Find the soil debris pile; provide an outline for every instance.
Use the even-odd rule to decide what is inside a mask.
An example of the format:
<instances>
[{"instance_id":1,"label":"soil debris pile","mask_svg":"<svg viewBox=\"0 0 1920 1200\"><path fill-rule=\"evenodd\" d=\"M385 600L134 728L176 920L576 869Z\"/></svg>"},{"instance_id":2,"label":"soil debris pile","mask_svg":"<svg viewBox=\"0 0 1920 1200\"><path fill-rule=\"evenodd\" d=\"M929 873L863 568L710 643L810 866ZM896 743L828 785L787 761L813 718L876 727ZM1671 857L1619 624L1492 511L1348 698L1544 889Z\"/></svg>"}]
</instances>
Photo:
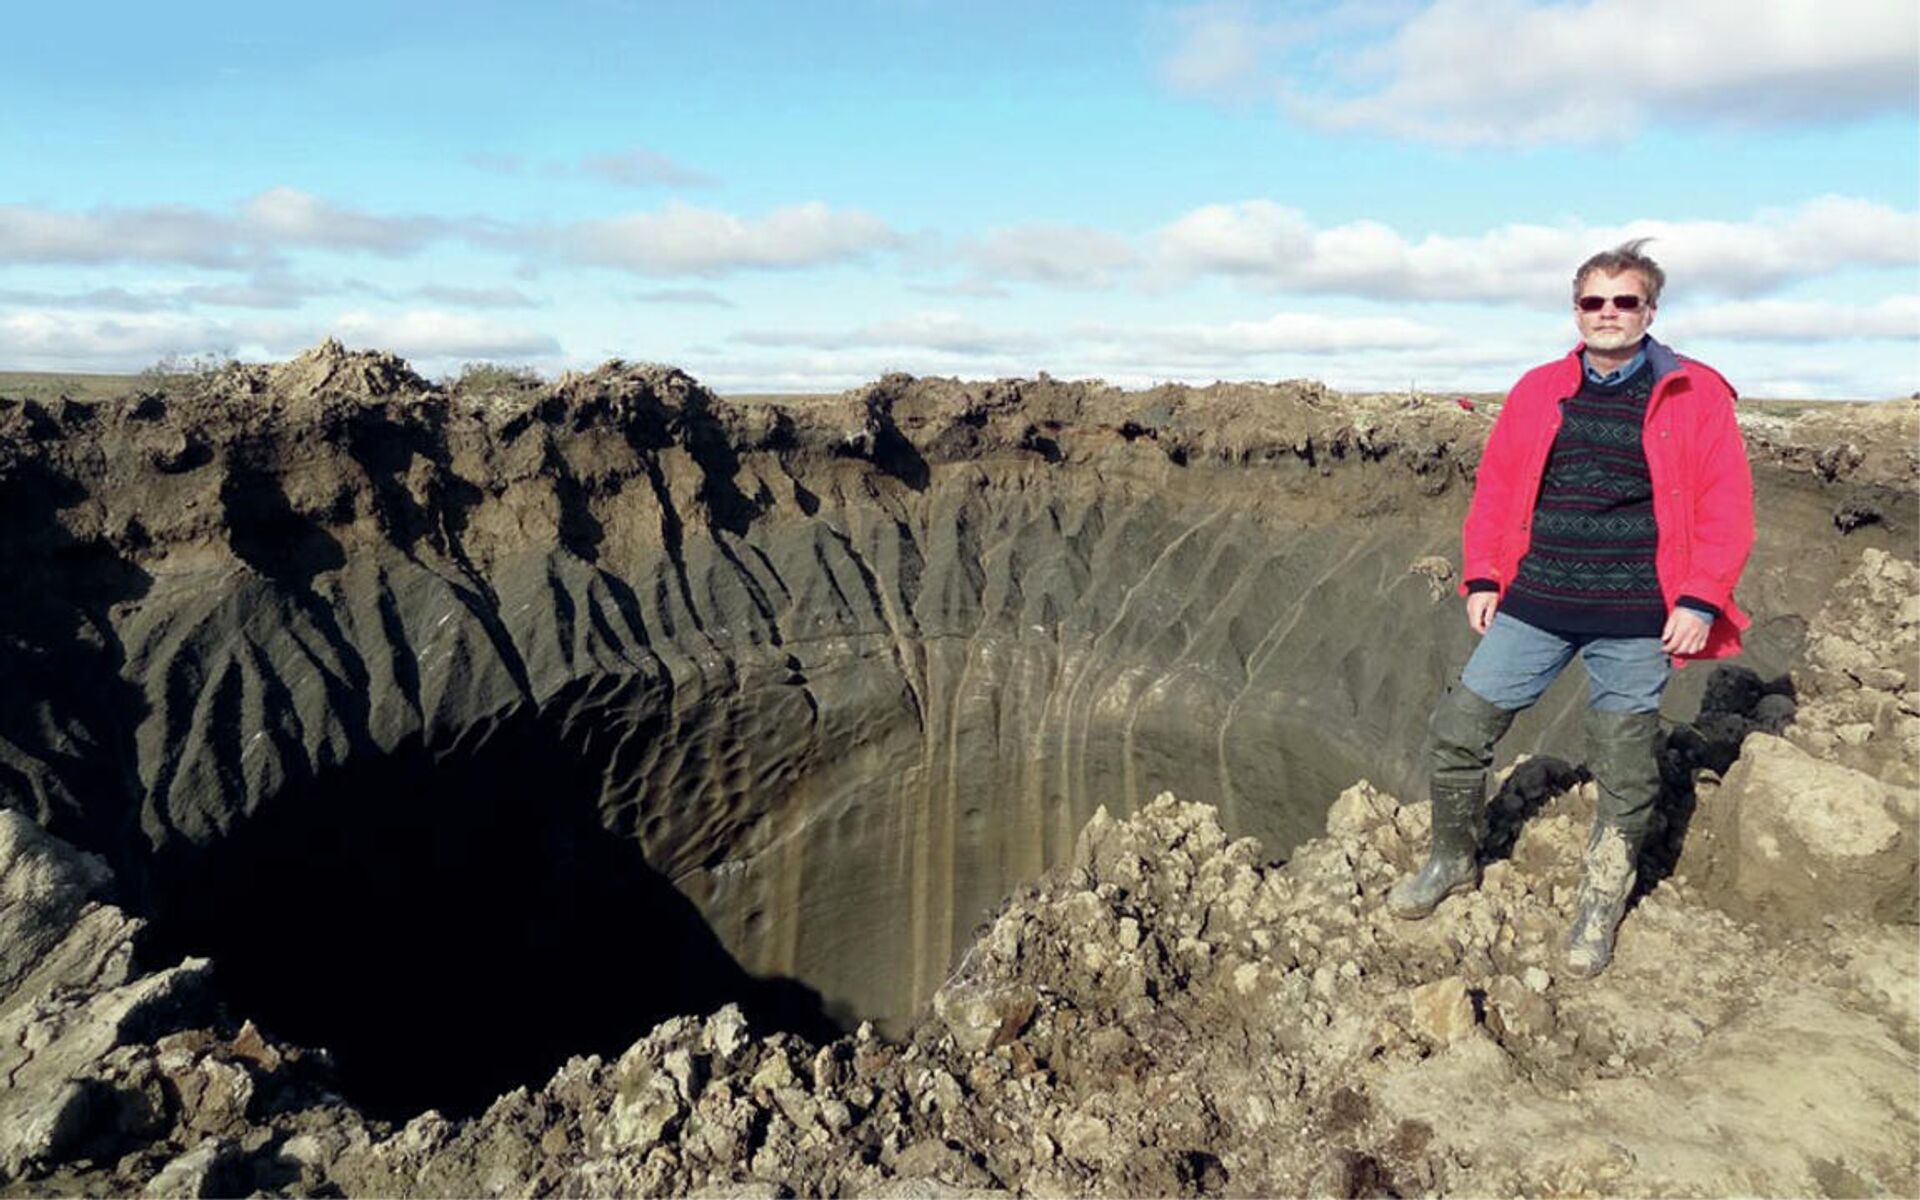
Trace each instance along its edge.
<instances>
[{"instance_id":1,"label":"soil debris pile","mask_svg":"<svg viewBox=\"0 0 1920 1200\"><path fill-rule=\"evenodd\" d=\"M1250 839L1229 840L1212 809L1162 796L1125 821L1097 812L1065 862L1010 901L981 934L908 1039L888 1042L868 1027L824 1045L752 1028L737 1008L664 1022L617 1057L571 1059L541 1088L513 1090L468 1122L429 1113L398 1128L368 1121L325 1091L313 1062L242 1029L196 1028L191 1004L128 1020L178 994L204 963L110 984L85 1015L59 1010L46 987L17 986L7 1004L25 1044L53 1046L63 1081L17 1085L12 1102L58 1119L9 1124L8 1174L111 1191L340 1190L348 1194L663 1194L726 1187L734 1194L1537 1194L1542 1191L1677 1194L1913 1192L1920 1101L1909 931L1846 918L1804 941L1715 909L1717 894L1668 878L1643 897L1628 919L1613 968L1598 981L1570 982L1556 972L1594 798L1589 783L1555 795L1531 815L1480 891L1447 902L1428 922L1404 923L1386 914L1384 892L1425 842L1427 812L1359 783L1332 806L1327 833L1275 868ZM11 841L8 880L47 851ZM37 911L61 910L55 881Z\"/></svg>"},{"instance_id":2,"label":"soil debris pile","mask_svg":"<svg viewBox=\"0 0 1920 1200\"><path fill-rule=\"evenodd\" d=\"M1808 403L1790 415L1766 411L1744 410L1739 418L1753 457L1813 473L1827 483L1857 481L1892 487L1910 486L1920 472L1920 403L1920 397L1866 405ZM1877 512L1859 524L1875 522L1891 514Z\"/></svg>"},{"instance_id":3,"label":"soil debris pile","mask_svg":"<svg viewBox=\"0 0 1920 1200\"><path fill-rule=\"evenodd\" d=\"M438 390L395 354L379 351L351 351L330 337L287 362L275 364L231 363L192 379L184 390L189 397L220 403L265 399L296 405L309 404L330 398L369 402L385 398L432 395Z\"/></svg>"},{"instance_id":4,"label":"soil debris pile","mask_svg":"<svg viewBox=\"0 0 1920 1200\"><path fill-rule=\"evenodd\" d=\"M1857 566L1840 581L1809 629L1806 668L1798 674L1802 695L1789 737L1812 755L1836 760L1910 787L1920 785L1920 758L1911 751L1920 745L1920 569L1881 550L1868 547Z\"/></svg>"}]
</instances>

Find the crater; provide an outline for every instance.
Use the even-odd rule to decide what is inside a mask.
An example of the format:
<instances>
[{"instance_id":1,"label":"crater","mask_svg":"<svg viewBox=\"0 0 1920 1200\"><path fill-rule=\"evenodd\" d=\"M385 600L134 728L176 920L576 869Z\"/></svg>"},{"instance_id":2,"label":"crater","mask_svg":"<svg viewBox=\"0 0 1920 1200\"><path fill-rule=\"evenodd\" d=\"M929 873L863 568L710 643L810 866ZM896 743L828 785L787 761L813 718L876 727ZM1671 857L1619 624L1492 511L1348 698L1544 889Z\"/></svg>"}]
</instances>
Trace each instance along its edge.
<instances>
[{"instance_id":1,"label":"crater","mask_svg":"<svg viewBox=\"0 0 1920 1200\"><path fill-rule=\"evenodd\" d=\"M1219 808L1224 826L1281 854L1322 829L1326 804L1357 777L1414 795L1426 715L1470 647L1448 571L1487 417L1447 405L1334 397L1311 383L1134 392L1047 380L973 385L892 377L843 396L730 404L675 370L614 364L505 403L438 391L387 359L326 346L280 368L235 368L203 395L135 398L80 412L6 401L0 550L20 588L0 612L0 672L34 683L0 705L0 800L114 864L126 906L150 919L150 956L210 955L225 1005L290 1042L330 1049L346 1097L373 1114L472 1113L515 1084L538 1084L569 1054L614 1054L663 1017L740 1002L757 1025L820 1037L867 1020L901 1031L999 904L1064 856L1096 807L1137 809L1162 789ZM1797 564L1758 587L1748 663L1767 676L1791 663L1822 584L1861 549L1911 538L1897 519L1834 532L1830 483L1783 471L1768 478L1776 514L1756 557ZM1505 746L1578 758L1580 680L1564 679ZM1681 673L1668 705L1690 716L1706 672Z\"/></svg>"},{"instance_id":2,"label":"crater","mask_svg":"<svg viewBox=\"0 0 1920 1200\"><path fill-rule=\"evenodd\" d=\"M259 811L204 847L180 848L153 861L147 877L151 925L142 950L158 966L195 954L211 956L226 1005L294 1044L328 1048L343 1092L370 1116L401 1121L431 1107L453 1118L475 1115L503 1091L543 1080L571 1054L616 1055L663 1018L739 1004L758 1028L786 1030L821 1042L838 1034L813 992L791 978L753 978L722 946L698 910L649 864L633 839L610 832L598 819L596 774L533 720L509 720L467 744L434 753L416 743L319 773L266 799Z\"/></svg>"}]
</instances>

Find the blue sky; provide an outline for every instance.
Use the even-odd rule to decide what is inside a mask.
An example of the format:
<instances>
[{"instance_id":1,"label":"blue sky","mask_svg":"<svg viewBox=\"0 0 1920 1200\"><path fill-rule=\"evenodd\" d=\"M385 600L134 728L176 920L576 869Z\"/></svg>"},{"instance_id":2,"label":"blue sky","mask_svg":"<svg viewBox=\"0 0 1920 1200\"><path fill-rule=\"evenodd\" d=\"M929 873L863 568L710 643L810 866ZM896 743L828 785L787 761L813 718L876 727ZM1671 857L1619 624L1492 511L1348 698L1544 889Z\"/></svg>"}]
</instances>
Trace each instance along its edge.
<instances>
[{"instance_id":1,"label":"blue sky","mask_svg":"<svg viewBox=\"0 0 1920 1200\"><path fill-rule=\"evenodd\" d=\"M1125 383L1309 377L1352 389L1492 390L1572 343L1567 284L1580 258L1641 233L1671 277L1653 331L1757 396L1883 397L1920 391L1920 9L1897 0L1573 0L969 4L911 0L705 4L596 1L567 4L74 4L9 12L12 72L0 121L0 369L131 371L170 354L282 358L326 336L402 352L431 375L477 360L522 362L549 373L617 357L679 364L721 391L838 390L892 370L968 377L1049 374Z\"/></svg>"}]
</instances>

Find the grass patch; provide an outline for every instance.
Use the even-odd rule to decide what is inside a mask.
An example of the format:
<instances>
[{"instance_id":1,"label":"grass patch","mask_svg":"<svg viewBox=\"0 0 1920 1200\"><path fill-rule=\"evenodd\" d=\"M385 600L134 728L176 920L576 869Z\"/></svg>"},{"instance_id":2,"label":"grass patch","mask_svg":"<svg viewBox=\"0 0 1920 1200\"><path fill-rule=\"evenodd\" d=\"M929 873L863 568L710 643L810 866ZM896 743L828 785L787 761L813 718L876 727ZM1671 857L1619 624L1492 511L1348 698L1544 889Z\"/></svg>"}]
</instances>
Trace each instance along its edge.
<instances>
[{"instance_id":1,"label":"grass patch","mask_svg":"<svg viewBox=\"0 0 1920 1200\"><path fill-rule=\"evenodd\" d=\"M459 372L441 381L450 394L457 398L490 404L523 400L537 394L547 385L541 374L527 367L483 361L465 363Z\"/></svg>"},{"instance_id":2,"label":"grass patch","mask_svg":"<svg viewBox=\"0 0 1920 1200\"><path fill-rule=\"evenodd\" d=\"M44 403L51 403L66 399L85 402L96 402L127 394L137 389L138 377L134 375L0 371L0 397L33 400Z\"/></svg>"}]
</instances>

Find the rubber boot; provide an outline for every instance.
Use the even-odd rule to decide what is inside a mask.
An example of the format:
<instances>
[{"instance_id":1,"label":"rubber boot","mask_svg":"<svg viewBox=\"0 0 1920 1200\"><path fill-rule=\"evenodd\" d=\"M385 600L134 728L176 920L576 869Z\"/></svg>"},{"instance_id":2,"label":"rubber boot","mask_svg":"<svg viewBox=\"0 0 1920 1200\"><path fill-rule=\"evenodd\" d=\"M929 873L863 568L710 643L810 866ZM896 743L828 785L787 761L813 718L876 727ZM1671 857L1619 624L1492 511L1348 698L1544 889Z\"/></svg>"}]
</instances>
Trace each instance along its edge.
<instances>
[{"instance_id":1,"label":"rubber boot","mask_svg":"<svg viewBox=\"0 0 1920 1200\"><path fill-rule=\"evenodd\" d=\"M1432 837L1428 859L1417 872L1400 880L1388 894L1388 910L1403 919L1421 919L1431 914L1443 899L1479 886L1478 853L1488 771L1496 742L1512 724L1515 713L1491 704L1463 686L1456 686L1437 708L1430 722L1429 754Z\"/></svg>"},{"instance_id":2,"label":"rubber boot","mask_svg":"<svg viewBox=\"0 0 1920 1200\"><path fill-rule=\"evenodd\" d=\"M1432 837L1428 859L1418 871L1399 880L1388 894L1388 909L1394 916L1412 920L1427 918L1445 897L1475 889L1481 880L1478 862L1478 825L1484 801L1484 781L1471 788L1435 783L1430 787L1432 811Z\"/></svg>"},{"instance_id":3,"label":"rubber boot","mask_svg":"<svg viewBox=\"0 0 1920 1200\"><path fill-rule=\"evenodd\" d=\"M1575 977L1588 978L1603 972L1612 959L1616 935L1637 879L1638 856L1655 811L1660 785L1655 749L1659 733L1659 719L1656 713L1612 713L1589 711L1586 722L1589 745L1589 764L1599 792L1595 822L1584 858L1583 875L1567 949L1567 968Z\"/></svg>"}]
</instances>

